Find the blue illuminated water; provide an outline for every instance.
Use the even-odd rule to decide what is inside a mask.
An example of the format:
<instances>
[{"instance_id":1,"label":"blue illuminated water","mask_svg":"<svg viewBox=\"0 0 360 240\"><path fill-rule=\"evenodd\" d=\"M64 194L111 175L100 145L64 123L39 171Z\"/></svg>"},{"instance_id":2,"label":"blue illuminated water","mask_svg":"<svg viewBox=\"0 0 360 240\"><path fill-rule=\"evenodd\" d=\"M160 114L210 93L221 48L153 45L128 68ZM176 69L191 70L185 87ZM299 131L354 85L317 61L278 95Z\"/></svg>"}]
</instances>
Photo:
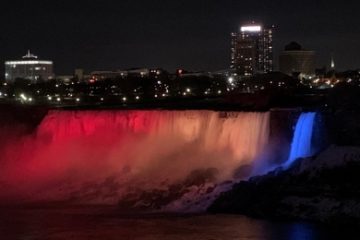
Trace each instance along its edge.
<instances>
[{"instance_id":1,"label":"blue illuminated water","mask_svg":"<svg viewBox=\"0 0 360 240\"><path fill-rule=\"evenodd\" d=\"M312 152L311 140L312 140L314 125L316 114L316 113L311 112L309 113L302 113L296 125L294 135L291 146L290 154L288 159L284 167L288 167L297 159L311 156Z\"/></svg>"}]
</instances>

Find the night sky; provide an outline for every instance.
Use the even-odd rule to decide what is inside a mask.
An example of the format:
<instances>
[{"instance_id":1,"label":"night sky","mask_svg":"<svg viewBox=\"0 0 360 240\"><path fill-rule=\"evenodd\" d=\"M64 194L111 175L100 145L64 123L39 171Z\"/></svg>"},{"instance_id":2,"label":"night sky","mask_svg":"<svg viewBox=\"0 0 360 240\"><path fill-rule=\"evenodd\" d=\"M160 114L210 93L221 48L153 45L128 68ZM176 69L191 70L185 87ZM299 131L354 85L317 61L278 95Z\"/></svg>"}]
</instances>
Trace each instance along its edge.
<instances>
[{"instance_id":1,"label":"night sky","mask_svg":"<svg viewBox=\"0 0 360 240\"><path fill-rule=\"evenodd\" d=\"M169 70L184 68L191 70L219 70L228 68L230 59L230 32L235 31L243 21L256 20L270 25L274 24L276 28L274 45L277 53L289 42L293 40L298 41L303 47L317 51L317 63L318 67L330 64L330 57L333 52L339 70L360 68L360 1L345 1L305 0L300 1L270 0L177 0L161 0L75 1L1 1L0 61L20 58L29 48L43 59L54 60L56 74L71 74L75 68L83 68L87 71L96 70L113 70L134 67L162 67ZM277 55L275 61L277 66Z\"/></svg>"}]
</instances>

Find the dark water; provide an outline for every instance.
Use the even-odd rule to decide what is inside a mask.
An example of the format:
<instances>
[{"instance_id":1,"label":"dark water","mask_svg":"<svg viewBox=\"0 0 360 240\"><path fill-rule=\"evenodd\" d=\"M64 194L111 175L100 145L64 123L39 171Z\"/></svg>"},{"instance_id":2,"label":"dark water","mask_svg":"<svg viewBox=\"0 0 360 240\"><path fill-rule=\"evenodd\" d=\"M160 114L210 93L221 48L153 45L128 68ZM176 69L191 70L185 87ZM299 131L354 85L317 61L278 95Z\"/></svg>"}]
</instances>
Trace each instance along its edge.
<instances>
[{"instance_id":1,"label":"dark water","mask_svg":"<svg viewBox=\"0 0 360 240\"><path fill-rule=\"evenodd\" d=\"M271 222L251 219L242 216L222 215L196 215L180 216L158 215L126 216L119 213L113 208L79 208L77 209L2 209L0 217L0 240L7 240L17 239L24 240L56 239L57 240L111 239L122 240L138 239L145 240L160 240L167 239L171 240L184 239L210 240L247 239L256 240L265 239L276 240L289 239L293 240L334 239L360 239L355 230L351 231L332 227L324 227L307 223L297 223Z\"/></svg>"}]
</instances>

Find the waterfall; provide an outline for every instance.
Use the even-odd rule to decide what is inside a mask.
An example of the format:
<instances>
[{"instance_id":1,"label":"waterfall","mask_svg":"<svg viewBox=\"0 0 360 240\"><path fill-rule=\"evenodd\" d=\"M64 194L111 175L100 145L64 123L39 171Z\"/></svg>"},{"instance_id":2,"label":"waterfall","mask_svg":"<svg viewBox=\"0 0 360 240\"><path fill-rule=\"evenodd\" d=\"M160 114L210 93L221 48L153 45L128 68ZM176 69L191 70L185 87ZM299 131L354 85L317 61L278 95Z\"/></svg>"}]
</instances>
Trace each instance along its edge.
<instances>
[{"instance_id":1,"label":"waterfall","mask_svg":"<svg viewBox=\"0 0 360 240\"><path fill-rule=\"evenodd\" d=\"M186 204L200 207L199 201L225 188L236 178L248 177L255 160L263 153L269 137L270 113L217 112L211 111L51 111L43 120L35 132L9 144L4 155L7 159L0 159L2 166L0 170L0 200L33 202L40 201L59 201L80 204L119 204L128 208L182 210Z\"/></svg>"},{"instance_id":2,"label":"waterfall","mask_svg":"<svg viewBox=\"0 0 360 240\"><path fill-rule=\"evenodd\" d=\"M297 122L291 146L289 157L286 163L285 162L285 167L288 167L297 159L311 156L312 152L312 145L311 145L313 133L314 123L316 115L316 113L302 113L299 118Z\"/></svg>"}]
</instances>

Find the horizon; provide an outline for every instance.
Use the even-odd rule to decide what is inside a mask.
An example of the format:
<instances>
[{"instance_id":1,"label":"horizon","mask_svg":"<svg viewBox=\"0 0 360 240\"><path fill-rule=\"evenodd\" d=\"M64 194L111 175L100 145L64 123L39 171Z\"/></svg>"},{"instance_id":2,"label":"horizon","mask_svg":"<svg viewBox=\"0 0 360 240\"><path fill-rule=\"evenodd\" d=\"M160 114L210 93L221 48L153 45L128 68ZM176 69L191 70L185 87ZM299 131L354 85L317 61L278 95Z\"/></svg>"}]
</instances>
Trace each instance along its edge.
<instances>
[{"instance_id":1,"label":"horizon","mask_svg":"<svg viewBox=\"0 0 360 240\"><path fill-rule=\"evenodd\" d=\"M298 42L306 49L315 51L317 55L316 67L330 66L331 57L333 53L338 70L359 69L360 59L356 56L360 49L357 43L360 38L360 32L356 27L359 17L352 13L352 9L358 8L359 3L349 3L340 8L332 2L322 1L316 3L305 1L289 5L278 0L273 2L259 1L253 3L249 1L238 2L233 0L217 1L196 1L168 2L161 0L147 1L143 4L139 1L126 1L118 2L110 1L94 1L86 4L65 2L61 3L43 3L36 1L29 3L25 1L9 2L4 3L4 13L0 17L3 27L3 34L0 38L0 60L3 64L6 60L19 59L29 48L41 59L48 59L54 62L55 72L60 75L72 73L76 68L83 68L87 72L99 70L112 70L139 67L160 67L170 71L180 68L196 71L212 71L228 69L230 64L230 32L238 31L241 24L254 20L265 25L275 25L274 50L275 69L278 69L278 56L285 46L292 41ZM4 72L2 63L0 71ZM316 21L312 20L316 15Z\"/></svg>"}]
</instances>

